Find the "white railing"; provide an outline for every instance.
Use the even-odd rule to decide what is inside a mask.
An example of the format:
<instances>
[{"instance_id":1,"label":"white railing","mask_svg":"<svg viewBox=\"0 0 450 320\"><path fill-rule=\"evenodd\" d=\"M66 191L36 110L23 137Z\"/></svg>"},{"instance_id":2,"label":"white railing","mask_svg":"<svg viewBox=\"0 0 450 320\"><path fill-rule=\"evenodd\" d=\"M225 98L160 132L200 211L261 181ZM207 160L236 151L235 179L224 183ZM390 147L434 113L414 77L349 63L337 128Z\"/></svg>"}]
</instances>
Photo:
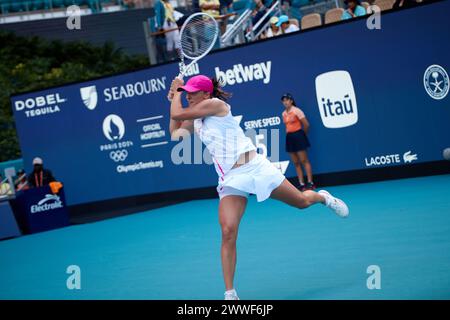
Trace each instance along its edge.
<instances>
[{"instance_id":1,"label":"white railing","mask_svg":"<svg viewBox=\"0 0 450 320\"><path fill-rule=\"evenodd\" d=\"M269 9L264 16L260 18L258 22L250 28L250 30L246 35L246 39L247 37L248 41L253 41L258 38L263 31L265 31L270 24L270 19L266 20L268 16L278 15L278 17L281 13L281 5L279 1L276 1ZM256 33L255 35L255 31L257 31Z\"/></svg>"},{"instance_id":2,"label":"white railing","mask_svg":"<svg viewBox=\"0 0 450 320\"><path fill-rule=\"evenodd\" d=\"M242 14L238 16L237 20L232 24L228 26L226 31L221 37L221 47L225 47L231 45L233 40L239 37L239 41L242 42L245 40L244 35L246 27L251 23L252 15L251 17L252 12L249 8L242 13Z\"/></svg>"}]
</instances>

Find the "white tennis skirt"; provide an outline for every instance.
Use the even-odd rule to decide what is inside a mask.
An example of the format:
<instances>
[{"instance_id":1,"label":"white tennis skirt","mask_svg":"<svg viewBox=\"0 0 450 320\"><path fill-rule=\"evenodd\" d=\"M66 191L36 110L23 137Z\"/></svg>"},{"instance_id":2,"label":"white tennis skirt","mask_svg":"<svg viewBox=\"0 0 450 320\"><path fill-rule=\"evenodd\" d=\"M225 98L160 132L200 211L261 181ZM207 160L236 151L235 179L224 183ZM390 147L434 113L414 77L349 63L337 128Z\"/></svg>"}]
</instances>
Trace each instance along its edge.
<instances>
[{"instance_id":1,"label":"white tennis skirt","mask_svg":"<svg viewBox=\"0 0 450 320\"><path fill-rule=\"evenodd\" d=\"M258 202L263 201L270 197L272 191L278 187L282 183L285 178L283 174L268 160L264 156L257 154L254 158L247 163L239 167L230 170L223 178L219 177L219 181L217 189L220 199L228 195L237 195L246 197L250 194L255 194Z\"/></svg>"}]
</instances>

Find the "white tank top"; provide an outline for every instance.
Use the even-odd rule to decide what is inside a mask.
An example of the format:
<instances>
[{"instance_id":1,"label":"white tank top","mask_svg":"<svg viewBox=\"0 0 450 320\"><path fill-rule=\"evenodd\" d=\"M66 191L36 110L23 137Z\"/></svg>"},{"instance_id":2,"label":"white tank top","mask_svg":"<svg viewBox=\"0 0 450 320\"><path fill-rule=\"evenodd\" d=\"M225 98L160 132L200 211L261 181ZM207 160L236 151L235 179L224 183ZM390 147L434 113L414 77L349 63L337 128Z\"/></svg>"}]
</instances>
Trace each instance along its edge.
<instances>
[{"instance_id":1,"label":"white tank top","mask_svg":"<svg viewBox=\"0 0 450 320\"><path fill-rule=\"evenodd\" d=\"M222 177L232 168L239 158L240 155L246 152L251 151L256 149L250 138L245 135L237 120L233 116L231 112L231 106L227 104L229 111L226 116L210 116L203 118L194 120L194 128L195 132L206 146L212 157L217 174Z\"/></svg>"}]
</instances>

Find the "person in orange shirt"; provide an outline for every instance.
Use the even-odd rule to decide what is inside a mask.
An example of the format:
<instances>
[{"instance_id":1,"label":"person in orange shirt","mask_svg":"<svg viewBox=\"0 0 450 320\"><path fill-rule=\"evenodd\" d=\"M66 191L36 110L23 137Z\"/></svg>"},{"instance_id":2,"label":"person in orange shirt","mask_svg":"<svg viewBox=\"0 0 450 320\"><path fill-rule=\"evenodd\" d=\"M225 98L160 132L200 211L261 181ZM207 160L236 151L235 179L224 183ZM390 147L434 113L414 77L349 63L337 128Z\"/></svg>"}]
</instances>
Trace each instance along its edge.
<instances>
[{"instance_id":1,"label":"person in orange shirt","mask_svg":"<svg viewBox=\"0 0 450 320\"><path fill-rule=\"evenodd\" d=\"M313 181L311 164L310 164L306 150L311 146L307 136L309 128L309 123L305 115L301 109L297 107L294 99L292 95L287 93L280 97L285 109L282 114L283 121L286 126L286 150L290 155L295 167L299 181L301 191L310 190L314 190L315 188ZM306 172L307 178L307 184L304 183L304 176L302 166Z\"/></svg>"}]
</instances>

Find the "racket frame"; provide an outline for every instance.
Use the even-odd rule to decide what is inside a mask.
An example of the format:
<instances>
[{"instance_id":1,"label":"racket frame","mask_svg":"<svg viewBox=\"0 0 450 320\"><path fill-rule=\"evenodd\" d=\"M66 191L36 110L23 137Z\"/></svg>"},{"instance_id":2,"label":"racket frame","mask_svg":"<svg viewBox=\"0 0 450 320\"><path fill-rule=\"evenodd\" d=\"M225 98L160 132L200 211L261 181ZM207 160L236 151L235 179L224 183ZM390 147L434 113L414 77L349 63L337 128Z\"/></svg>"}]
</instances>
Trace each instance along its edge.
<instances>
[{"instance_id":1,"label":"racket frame","mask_svg":"<svg viewBox=\"0 0 450 320\"><path fill-rule=\"evenodd\" d=\"M180 35L178 40L179 42L180 52L179 56L181 61L180 66L180 71L177 77L182 80L186 72L193 64L197 62L204 57L211 51L215 44L217 40L219 32L219 27L217 22L215 18L208 14L203 12L199 12L193 14L189 16L182 26L180 31ZM193 18L198 16L207 16L210 20L214 22L214 27L216 31L215 34L214 39L211 43L208 49L201 55L193 59L185 54L182 47L181 42L181 37L187 25ZM185 65L184 58L192 60L187 66Z\"/></svg>"}]
</instances>

